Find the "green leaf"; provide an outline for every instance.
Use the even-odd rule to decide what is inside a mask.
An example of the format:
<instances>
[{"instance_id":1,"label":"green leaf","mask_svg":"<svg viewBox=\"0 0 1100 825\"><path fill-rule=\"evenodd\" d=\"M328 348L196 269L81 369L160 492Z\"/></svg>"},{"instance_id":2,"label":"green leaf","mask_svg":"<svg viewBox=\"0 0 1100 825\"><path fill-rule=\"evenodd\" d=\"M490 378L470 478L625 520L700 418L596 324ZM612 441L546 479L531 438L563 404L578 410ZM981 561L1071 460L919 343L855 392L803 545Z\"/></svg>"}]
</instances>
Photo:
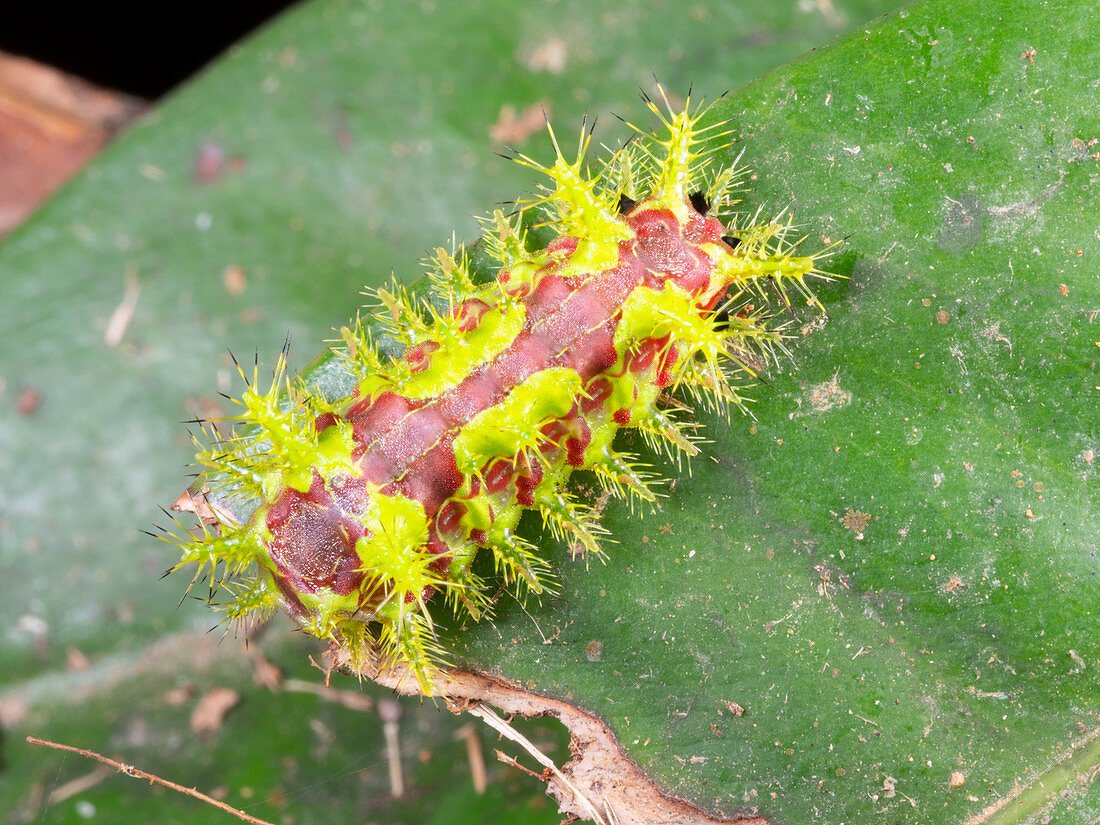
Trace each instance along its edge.
<instances>
[{"instance_id":1,"label":"green leaf","mask_svg":"<svg viewBox=\"0 0 1100 825\"><path fill-rule=\"evenodd\" d=\"M777 822L1096 821L1100 807L1095 778L1100 760L1100 539L1100 415L1097 173L1097 26L1090 11L1069 2L927 2L900 11L759 81L722 103L722 113L739 116L745 156L757 174L751 204L788 205L816 240L849 236L833 267L851 280L821 290L831 319L798 340L791 363L757 389L756 421L705 419L713 445L676 484L661 513L641 519L611 505L604 520L619 542L604 566L586 570L564 559L563 599L526 615L504 606L495 627L455 635L470 661L571 701L607 719L632 757L672 792L729 813L748 807ZM585 655L593 641L603 644L598 662ZM731 700L747 710L741 718L729 715Z\"/></svg>"},{"instance_id":2,"label":"green leaf","mask_svg":"<svg viewBox=\"0 0 1100 825\"><path fill-rule=\"evenodd\" d=\"M558 821L550 806L533 815L524 807L542 792L513 771L492 773L489 797L473 797L454 720L430 707L407 710L406 759L425 746L432 757L410 777L417 798L407 804L388 801L379 721L250 684L252 665L233 643L199 635L218 620L196 599L175 608L188 582L182 577L156 578L175 561L174 550L143 535L184 487L193 449L182 421L228 409L218 392L239 389L228 351L271 364L289 331L299 365L353 312L362 285L417 277L422 254L451 237L473 238L476 215L533 187L529 173L492 155L504 147L489 135L505 109L544 105L563 130L596 114L610 143L626 136L609 112L642 120L636 93L659 77L671 90L717 97L896 3L882 0L810 4L701 3L648 8L626 3L353 4L333 1L305 4L230 52L216 66L174 94L0 246L0 624L1 809L5 821L83 822L78 802L92 803L103 820L223 822L226 815L123 777L110 778L64 801L48 802L53 792L95 769L90 763L24 746L20 738L31 733L106 752L190 786L228 788L228 801L270 819L420 821L505 821L507 815ZM206 687L230 684L243 699L209 744L189 733L188 716ZM260 646L294 678L321 681L283 622ZM129 290L135 313L117 343L108 346L104 335ZM340 734L325 758L309 764L325 728ZM537 126L522 150L546 158L550 147Z\"/></svg>"}]
</instances>

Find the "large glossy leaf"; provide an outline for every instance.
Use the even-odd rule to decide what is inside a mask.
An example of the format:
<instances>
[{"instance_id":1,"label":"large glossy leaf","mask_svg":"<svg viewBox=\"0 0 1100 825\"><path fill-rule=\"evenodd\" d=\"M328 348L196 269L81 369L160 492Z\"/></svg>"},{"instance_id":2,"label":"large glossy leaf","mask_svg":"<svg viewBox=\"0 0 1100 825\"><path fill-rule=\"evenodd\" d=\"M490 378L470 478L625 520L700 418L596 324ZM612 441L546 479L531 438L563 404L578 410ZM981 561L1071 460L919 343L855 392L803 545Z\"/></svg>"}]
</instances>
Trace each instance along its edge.
<instances>
[{"instance_id":1,"label":"large glossy leaf","mask_svg":"<svg viewBox=\"0 0 1100 825\"><path fill-rule=\"evenodd\" d=\"M830 4L701 3L648 8L627 4L308 4L262 32L163 104L0 248L0 624L0 718L5 726L0 806L7 820L80 821L89 801L105 820L141 813L147 821L224 821L219 813L147 789L121 776L49 806L50 793L93 767L24 748L16 739L30 732L112 752L188 784L228 788L230 802L247 805L241 786L255 788L258 815L278 818L283 808L300 822L374 817L421 822L434 807L438 821L499 820L508 795L497 787L495 801L474 803L463 761L438 749L415 777L421 802L391 805L385 796L378 721L331 714L313 698L275 694L250 685L250 664L230 642L220 647L194 637L215 621L200 602L174 607L187 583L156 578L172 561L172 551L140 533L180 491L192 450L181 419L218 414L236 377L227 350L271 361L289 331L300 364L353 312L361 285L416 277L423 252L451 237L473 237L475 215L532 187L529 173L492 155L503 146L491 127L542 102L565 131L586 112L645 118L635 92L652 86L654 72L674 91L696 90L713 98L894 4L868 1ZM245 698L214 740L204 746L187 731L188 714L205 687L232 684ZM405 735L407 755L453 734L430 705ZM304 646L278 638L282 625L262 645L292 675L309 679ZM497 133L537 156L549 151L536 108L533 129ZM314 760L312 719L341 732L340 753ZM360 786L341 775L368 760L372 776ZM305 788L332 774L330 804ZM626 134L610 117L600 117L611 142ZM177 687L191 687L183 707L165 698ZM425 787L454 788L454 794L426 796ZM130 324L119 324L128 302L135 301ZM540 792L526 785L512 805Z\"/></svg>"},{"instance_id":2,"label":"large glossy leaf","mask_svg":"<svg viewBox=\"0 0 1100 825\"><path fill-rule=\"evenodd\" d=\"M607 718L631 756L674 792L728 813L749 807L778 822L1097 821L1100 707L1098 410L1100 209L1097 204L1097 28L1090 10L1071 3L928 3L913 6L763 79L723 103L721 113L740 116L743 147L758 176L751 203L792 204L799 221L822 239L849 236L833 267L851 280L823 290L831 319L795 342L792 362L757 391L756 420L706 420L714 444L689 475L669 468L675 487L660 513L640 519L624 508L608 507L605 520L620 543L605 566L588 569L565 561L564 598L528 615L505 608L496 628L455 634L470 659ZM728 701L747 709L732 717Z\"/></svg>"}]
</instances>

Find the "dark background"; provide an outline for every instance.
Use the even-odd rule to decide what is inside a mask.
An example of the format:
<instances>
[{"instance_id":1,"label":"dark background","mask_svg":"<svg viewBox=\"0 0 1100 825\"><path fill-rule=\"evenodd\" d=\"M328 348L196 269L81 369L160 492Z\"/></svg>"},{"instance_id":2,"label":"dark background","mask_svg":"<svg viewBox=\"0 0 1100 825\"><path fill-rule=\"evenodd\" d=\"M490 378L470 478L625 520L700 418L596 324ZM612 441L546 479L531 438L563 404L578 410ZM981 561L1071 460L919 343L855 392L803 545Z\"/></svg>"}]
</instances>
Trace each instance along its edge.
<instances>
[{"instance_id":1,"label":"dark background","mask_svg":"<svg viewBox=\"0 0 1100 825\"><path fill-rule=\"evenodd\" d=\"M83 3L0 0L0 50L23 56L56 67L103 86L148 99L159 97L194 73L252 29L292 4L292 0L196 0L180 3Z\"/></svg>"}]
</instances>

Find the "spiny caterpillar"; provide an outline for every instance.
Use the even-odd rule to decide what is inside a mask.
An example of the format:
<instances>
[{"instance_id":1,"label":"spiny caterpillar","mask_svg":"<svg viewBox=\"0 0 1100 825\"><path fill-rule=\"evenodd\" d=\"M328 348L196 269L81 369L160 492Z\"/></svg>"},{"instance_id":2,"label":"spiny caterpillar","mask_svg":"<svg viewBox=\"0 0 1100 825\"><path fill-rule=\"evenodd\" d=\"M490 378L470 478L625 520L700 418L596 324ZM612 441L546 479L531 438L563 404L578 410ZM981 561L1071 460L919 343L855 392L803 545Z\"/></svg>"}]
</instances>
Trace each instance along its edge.
<instances>
[{"instance_id":1,"label":"spiny caterpillar","mask_svg":"<svg viewBox=\"0 0 1100 825\"><path fill-rule=\"evenodd\" d=\"M375 321L406 347L398 358L382 357L362 321L344 333L342 356L355 381L347 397L329 398L285 377L285 350L270 391L259 391L255 374L241 400L238 431L228 441L214 441L196 457L206 469L204 492L255 503L250 516L238 517L228 509L177 502L177 508L206 512L201 536L174 537L183 549L182 561L210 574L212 587L232 594L224 607L232 619L284 607L313 635L337 640L353 652L407 665L425 693L431 693L433 668L446 659L434 633L430 598L440 592L454 609L481 619L491 605L485 584L470 568L479 547L488 548L505 583L537 594L547 589L549 574L537 548L515 531L524 508L537 509L553 535L598 555L602 533L597 513L565 485L573 470L589 470L606 491L619 496L653 503L653 477L638 460L613 446L619 428L636 427L651 446L690 456L698 452L692 426L677 418L663 396L677 386L721 411L745 404L736 385L782 342L781 330L768 326L765 287L770 284L787 305L791 286L820 308L806 286L819 256L796 256L789 223L762 223L734 214L728 227L709 213L725 208L743 170L712 167L723 124L701 127L704 109L667 112L646 100L667 131L650 142L632 142L591 176L584 157L592 134L582 129L576 160L566 161L551 131L557 159L547 167L517 152L517 162L545 174L553 183L511 218L495 212L482 241L499 266L495 279L478 287L464 258L437 251L433 300L413 300L406 292L377 291L383 310ZM529 249L522 212L539 209L556 237L545 248Z\"/></svg>"}]
</instances>

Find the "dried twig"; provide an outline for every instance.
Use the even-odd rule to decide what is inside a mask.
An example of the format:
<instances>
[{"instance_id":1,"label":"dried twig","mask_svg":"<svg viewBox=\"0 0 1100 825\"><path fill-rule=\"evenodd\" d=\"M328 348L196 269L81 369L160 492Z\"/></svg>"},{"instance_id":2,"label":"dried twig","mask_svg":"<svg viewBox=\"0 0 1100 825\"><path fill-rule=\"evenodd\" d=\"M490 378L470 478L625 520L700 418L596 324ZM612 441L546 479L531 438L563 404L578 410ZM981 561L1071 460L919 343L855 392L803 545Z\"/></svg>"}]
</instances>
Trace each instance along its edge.
<instances>
[{"instance_id":1,"label":"dried twig","mask_svg":"<svg viewBox=\"0 0 1100 825\"><path fill-rule=\"evenodd\" d=\"M58 750L69 752L103 763L128 776L143 779L197 799L227 812L252 825L273 825L267 821L257 818L200 792L194 788L188 788L137 768L109 758L94 751L28 736L25 740L29 744L43 746Z\"/></svg>"},{"instance_id":2,"label":"dried twig","mask_svg":"<svg viewBox=\"0 0 1100 825\"><path fill-rule=\"evenodd\" d=\"M56 788L49 794L48 804L53 805L61 803L72 797L84 792L97 785L112 774L107 766L99 766L89 773L71 780Z\"/></svg>"},{"instance_id":3,"label":"dried twig","mask_svg":"<svg viewBox=\"0 0 1100 825\"><path fill-rule=\"evenodd\" d=\"M473 785L476 793L480 796L486 792L488 783L488 778L480 741L477 730L473 724L469 723L460 728L455 734L455 738L465 740L467 755L470 766Z\"/></svg>"},{"instance_id":4,"label":"dried twig","mask_svg":"<svg viewBox=\"0 0 1100 825\"><path fill-rule=\"evenodd\" d=\"M480 718L488 725L506 738L519 745L541 764L545 767L566 787L572 792L587 816L598 825L607 825L607 821L601 814L596 805L559 770L555 763L532 743L486 705L479 703L463 708L470 714Z\"/></svg>"},{"instance_id":5,"label":"dried twig","mask_svg":"<svg viewBox=\"0 0 1100 825\"><path fill-rule=\"evenodd\" d=\"M384 699L379 702L379 714L383 722L383 732L385 740L391 792L395 798L402 798L405 792L403 772L401 762L400 736L398 724L401 716L401 706L396 702L389 699Z\"/></svg>"},{"instance_id":6,"label":"dried twig","mask_svg":"<svg viewBox=\"0 0 1100 825\"><path fill-rule=\"evenodd\" d=\"M281 685L281 689L288 692L296 692L312 694L326 701L334 702L354 711L365 712L374 709L374 701L369 697L359 692L337 689L310 681L291 678L284 680Z\"/></svg>"},{"instance_id":7,"label":"dried twig","mask_svg":"<svg viewBox=\"0 0 1100 825\"><path fill-rule=\"evenodd\" d=\"M517 769L538 780L545 782L545 777L541 774L537 773L518 762L515 758L510 755L505 753L499 749L494 749L498 760L503 763Z\"/></svg>"}]
</instances>

